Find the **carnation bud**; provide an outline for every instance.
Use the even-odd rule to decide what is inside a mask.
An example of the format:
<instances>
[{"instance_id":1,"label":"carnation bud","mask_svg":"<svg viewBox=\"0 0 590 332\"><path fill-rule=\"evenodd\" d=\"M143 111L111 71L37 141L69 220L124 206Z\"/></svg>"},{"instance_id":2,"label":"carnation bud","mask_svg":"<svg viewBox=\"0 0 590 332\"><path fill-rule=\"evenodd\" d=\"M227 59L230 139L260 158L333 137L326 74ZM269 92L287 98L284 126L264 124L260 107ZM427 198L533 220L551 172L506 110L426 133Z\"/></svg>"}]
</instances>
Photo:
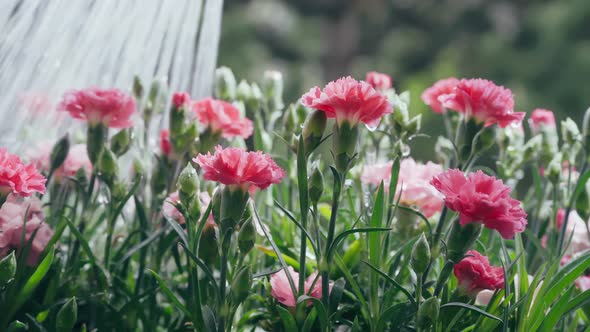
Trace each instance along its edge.
<instances>
[{"instance_id":1,"label":"carnation bud","mask_svg":"<svg viewBox=\"0 0 590 332\"><path fill-rule=\"evenodd\" d=\"M265 72L263 77L262 86L263 92L267 99L270 112L271 111L277 111L283 109L284 105L282 98L283 92L283 78L281 72L277 71L269 70Z\"/></svg>"},{"instance_id":2,"label":"carnation bud","mask_svg":"<svg viewBox=\"0 0 590 332\"><path fill-rule=\"evenodd\" d=\"M89 126L87 130L87 151L89 159L95 167L99 160L104 144L106 138L107 128L100 124L98 124L93 126Z\"/></svg>"},{"instance_id":3,"label":"carnation bud","mask_svg":"<svg viewBox=\"0 0 590 332\"><path fill-rule=\"evenodd\" d=\"M203 229L200 240L198 255L207 265L211 265L216 263L218 255L218 244L216 231L214 226L206 224Z\"/></svg>"},{"instance_id":4,"label":"carnation bud","mask_svg":"<svg viewBox=\"0 0 590 332\"><path fill-rule=\"evenodd\" d=\"M566 120L561 122L562 140L563 138L564 143L570 146L572 146L577 142L580 140L580 135L581 135L576 123L570 118L568 117Z\"/></svg>"},{"instance_id":5,"label":"carnation bud","mask_svg":"<svg viewBox=\"0 0 590 332\"><path fill-rule=\"evenodd\" d=\"M118 165L116 157L111 150L105 147L102 152L100 156L100 160L97 168L100 175L103 180L107 185L111 186L114 184L114 180L117 178L119 171Z\"/></svg>"},{"instance_id":6,"label":"carnation bud","mask_svg":"<svg viewBox=\"0 0 590 332\"><path fill-rule=\"evenodd\" d=\"M251 270L250 266L246 266L238 271L232 282L231 288L233 301L234 304L239 304L247 298L250 293L251 289L251 283L252 279Z\"/></svg>"},{"instance_id":7,"label":"carnation bud","mask_svg":"<svg viewBox=\"0 0 590 332\"><path fill-rule=\"evenodd\" d=\"M345 173L350 166L351 159L356 153L359 136L359 130L358 125L351 126L349 122L346 121L339 125L335 123L333 128L333 155L335 159L335 165L337 170L342 173Z\"/></svg>"},{"instance_id":8,"label":"carnation bud","mask_svg":"<svg viewBox=\"0 0 590 332\"><path fill-rule=\"evenodd\" d=\"M117 202L122 201L129 191L129 189L125 183L121 181L115 180L112 186L111 193L113 201Z\"/></svg>"},{"instance_id":9,"label":"carnation bud","mask_svg":"<svg viewBox=\"0 0 590 332\"><path fill-rule=\"evenodd\" d=\"M417 241L414 245L412 251L411 260L411 264L414 271L418 276L425 272L430 264L431 258L430 247L427 239L423 232Z\"/></svg>"},{"instance_id":10,"label":"carnation bud","mask_svg":"<svg viewBox=\"0 0 590 332\"><path fill-rule=\"evenodd\" d=\"M111 149L117 156L121 156L127 152L130 149L132 141L134 137L132 128L126 128L121 130L115 135L111 139Z\"/></svg>"},{"instance_id":11,"label":"carnation bud","mask_svg":"<svg viewBox=\"0 0 590 332\"><path fill-rule=\"evenodd\" d=\"M77 313L78 311L77 306L76 299L77 298L73 297L68 300L65 303L60 309L57 314L56 319L56 330L59 332L64 331L62 332L72 331L77 320Z\"/></svg>"},{"instance_id":12,"label":"carnation bud","mask_svg":"<svg viewBox=\"0 0 590 332\"><path fill-rule=\"evenodd\" d=\"M144 94L144 88L139 76L135 75L133 80L133 84L132 89L134 97L138 100L142 99Z\"/></svg>"},{"instance_id":13,"label":"carnation bud","mask_svg":"<svg viewBox=\"0 0 590 332\"><path fill-rule=\"evenodd\" d=\"M537 135L527 141L524 146L523 153L523 157L525 161L529 161L533 160L541 149L543 141L542 136L538 135Z\"/></svg>"},{"instance_id":14,"label":"carnation bud","mask_svg":"<svg viewBox=\"0 0 590 332\"><path fill-rule=\"evenodd\" d=\"M56 143L52 149L50 156L51 170L55 170L61 166L65 160L68 154L70 146L69 137L66 133L57 143Z\"/></svg>"},{"instance_id":15,"label":"carnation bud","mask_svg":"<svg viewBox=\"0 0 590 332\"><path fill-rule=\"evenodd\" d=\"M221 194L220 217L221 234L225 234L225 231L229 229L234 229L240 220L246 208L249 196L248 191L236 186L225 186L222 190Z\"/></svg>"},{"instance_id":16,"label":"carnation bud","mask_svg":"<svg viewBox=\"0 0 590 332\"><path fill-rule=\"evenodd\" d=\"M443 162L443 163L450 160L454 157L455 149L453 143L448 139L442 136L439 136L435 144L435 152L437 156L437 159Z\"/></svg>"},{"instance_id":17,"label":"carnation bud","mask_svg":"<svg viewBox=\"0 0 590 332\"><path fill-rule=\"evenodd\" d=\"M409 136L415 135L416 134L420 131L421 127L421 114L419 114L411 119L406 125L406 130Z\"/></svg>"},{"instance_id":18,"label":"carnation bud","mask_svg":"<svg viewBox=\"0 0 590 332\"><path fill-rule=\"evenodd\" d=\"M250 86L245 80L241 80L237 86L236 97L236 98L245 102L246 101L252 98L252 90Z\"/></svg>"},{"instance_id":19,"label":"carnation bud","mask_svg":"<svg viewBox=\"0 0 590 332\"><path fill-rule=\"evenodd\" d=\"M467 251L471 248L481 233L482 225L479 223L470 223L463 226L458 222L454 222L447 241L447 259L455 263L459 262Z\"/></svg>"},{"instance_id":20,"label":"carnation bud","mask_svg":"<svg viewBox=\"0 0 590 332\"><path fill-rule=\"evenodd\" d=\"M148 96L146 111L150 113L149 115L154 112L159 113L163 110L162 107L164 107L165 101L165 97L167 94L167 86L166 82L162 79L153 79Z\"/></svg>"},{"instance_id":21,"label":"carnation bud","mask_svg":"<svg viewBox=\"0 0 590 332\"><path fill-rule=\"evenodd\" d=\"M436 297L431 297L421 304L418 311L417 320L417 325L420 329L425 331L431 327L435 322L437 322L440 310L440 300Z\"/></svg>"},{"instance_id":22,"label":"carnation bud","mask_svg":"<svg viewBox=\"0 0 590 332\"><path fill-rule=\"evenodd\" d=\"M143 177L145 173L145 168L144 164L142 160L138 158L134 158L132 164L132 168L133 178L136 179L140 177Z\"/></svg>"},{"instance_id":23,"label":"carnation bud","mask_svg":"<svg viewBox=\"0 0 590 332\"><path fill-rule=\"evenodd\" d=\"M303 129L302 136L304 140L304 148L307 155L314 151L320 143L323 135L326 128L327 122L326 112L315 110L309 114L304 124Z\"/></svg>"},{"instance_id":24,"label":"carnation bud","mask_svg":"<svg viewBox=\"0 0 590 332\"><path fill-rule=\"evenodd\" d=\"M168 167L164 161L158 161L154 168L153 173L151 179L151 187L154 194L158 194L163 192L166 190L168 182L167 174L169 173Z\"/></svg>"},{"instance_id":25,"label":"carnation bud","mask_svg":"<svg viewBox=\"0 0 590 332\"><path fill-rule=\"evenodd\" d=\"M242 254L245 255L251 250L255 243L256 237L256 230L252 218L248 218L242 225L239 232L238 237L238 246Z\"/></svg>"},{"instance_id":26,"label":"carnation bud","mask_svg":"<svg viewBox=\"0 0 590 332\"><path fill-rule=\"evenodd\" d=\"M14 278L16 271L17 264L15 254L13 250L9 255L5 257L0 260L0 289L4 287L10 280Z\"/></svg>"},{"instance_id":27,"label":"carnation bud","mask_svg":"<svg viewBox=\"0 0 590 332\"><path fill-rule=\"evenodd\" d=\"M555 185L559 184L560 175L562 170L563 156L560 152L554 156L554 157L549 163L546 170L545 171L545 175L548 180Z\"/></svg>"},{"instance_id":28,"label":"carnation bud","mask_svg":"<svg viewBox=\"0 0 590 332\"><path fill-rule=\"evenodd\" d=\"M190 202L191 198L195 196L199 189L199 181L197 173L193 166L189 162L187 165L179 175L178 177L177 184L180 199L186 206Z\"/></svg>"},{"instance_id":29,"label":"carnation bud","mask_svg":"<svg viewBox=\"0 0 590 332\"><path fill-rule=\"evenodd\" d=\"M313 205L317 205L323 193L324 189L324 179L322 174L317 164L313 166L313 169L311 175L308 181L308 192L310 201Z\"/></svg>"},{"instance_id":30,"label":"carnation bud","mask_svg":"<svg viewBox=\"0 0 590 332\"><path fill-rule=\"evenodd\" d=\"M230 101L234 100L236 97L236 80L234 75L231 69L227 67L223 66L216 69L215 74L215 96L219 99Z\"/></svg>"},{"instance_id":31,"label":"carnation bud","mask_svg":"<svg viewBox=\"0 0 590 332\"><path fill-rule=\"evenodd\" d=\"M286 138L296 133L297 129L297 125L299 124L296 112L296 106L292 103L291 106L287 108L283 115L282 120L284 137Z\"/></svg>"},{"instance_id":32,"label":"carnation bud","mask_svg":"<svg viewBox=\"0 0 590 332\"><path fill-rule=\"evenodd\" d=\"M188 211L187 212L190 219L196 221L200 220L201 214L201 202L199 196L200 195L195 195L189 200L187 207L188 207Z\"/></svg>"}]
</instances>

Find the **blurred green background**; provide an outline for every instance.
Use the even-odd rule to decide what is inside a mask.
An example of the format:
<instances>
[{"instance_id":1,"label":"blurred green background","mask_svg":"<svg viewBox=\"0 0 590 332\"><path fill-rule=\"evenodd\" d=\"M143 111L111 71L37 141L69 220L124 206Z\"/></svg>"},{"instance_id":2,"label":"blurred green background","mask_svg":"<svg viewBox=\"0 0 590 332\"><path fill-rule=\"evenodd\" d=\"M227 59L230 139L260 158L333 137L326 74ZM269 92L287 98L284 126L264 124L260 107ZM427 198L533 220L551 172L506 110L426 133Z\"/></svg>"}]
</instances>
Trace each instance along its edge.
<instances>
[{"instance_id":1,"label":"blurred green background","mask_svg":"<svg viewBox=\"0 0 590 332\"><path fill-rule=\"evenodd\" d=\"M259 80L265 69L276 69L285 73L287 102L295 101L308 89L345 75L363 79L366 71L373 70L391 74L397 91L410 90L412 98L411 113L423 113L423 131L435 137L442 130L438 116L427 110L419 98L422 91L438 79L450 76L486 78L511 89L515 95L517 111L529 111L538 107L554 110L559 121L568 115L579 123L585 110L590 104L590 0L514 1L456 0L226 0L221 40L219 64L231 67L239 79ZM432 149L421 144L417 156L426 158Z\"/></svg>"}]
</instances>

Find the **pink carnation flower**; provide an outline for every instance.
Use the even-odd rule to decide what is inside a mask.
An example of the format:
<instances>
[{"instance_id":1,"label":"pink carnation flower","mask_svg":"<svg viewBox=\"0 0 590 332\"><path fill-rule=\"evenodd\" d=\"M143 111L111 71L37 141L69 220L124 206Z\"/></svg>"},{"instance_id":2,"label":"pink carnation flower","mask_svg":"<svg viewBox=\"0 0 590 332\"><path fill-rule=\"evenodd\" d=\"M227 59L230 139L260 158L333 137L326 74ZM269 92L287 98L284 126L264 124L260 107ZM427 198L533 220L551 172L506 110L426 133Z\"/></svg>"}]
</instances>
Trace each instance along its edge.
<instances>
[{"instance_id":1,"label":"pink carnation flower","mask_svg":"<svg viewBox=\"0 0 590 332\"><path fill-rule=\"evenodd\" d=\"M445 196L445 203L448 208L459 213L460 224L465 225L469 223L483 223L485 227L497 230L503 238L509 239L514 237L515 233L523 232L527 224L526 213L521 207L519 201L510 197L511 189L500 180L486 174L479 170L466 176L463 172L457 169L451 169L432 179L433 186Z\"/></svg>"},{"instance_id":2,"label":"pink carnation flower","mask_svg":"<svg viewBox=\"0 0 590 332\"><path fill-rule=\"evenodd\" d=\"M162 213L164 217L168 219L173 220L180 224L185 224L185 219L181 212L175 206L180 203L179 193L177 191L170 194L166 199L163 204L162 209ZM205 213L211 199L207 192L199 192L199 199L201 206L201 213ZM215 226L215 224L212 213L210 214L207 220L207 225Z\"/></svg>"},{"instance_id":3,"label":"pink carnation flower","mask_svg":"<svg viewBox=\"0 0 590 332\"><path fill-rule=\"evenodd\" d=\"M69 112L72 117L78 119L85 120L92 126L101 123L107 127L118 128L127 128L133 126L131 118L136 108L136 103L133 97L118 89L110 89L89 88L85 89L68 91L63 97L57 109Z\"/></svg>"},{"instance_id":4,"label":"pink carnation flower","mask_svg":"<svg viewBox=\"0 0 590 332\"><path fill-rule=\"evenodd\" d=\"M172 102L173 106L177 109L179 109L184 106L188 106L191 102L191 98L189 94L185 92L175 92L172 98Z\"/></svg>"},{"instance_id":5,"label":"pink carnation flower","mask_svg":"<svg viewBox=\"0 0 590 332\"><path fill-rule=\"evenodd\" d=\"M529 120L529 125L533 133L538 133L543 127L555 129L556 127L556 123L554 115L552 111L545 109L536 109L532 111L531 116Z\"/></svg>"},{"instance_id":6,"label":"pink carnation flower","mask_svg":"<svg viewBox=\"0 0 590 332\"><path fill-rule=\"evenodd\" d=\"M205 126L210 128L213 133L220 133L225 138L240 137L247 138L251 136L253 131L253 125L251 120L247 118L242 118L238 109L233 105L227 102L210 98L206 98L193 103L192 108L201 123Z\"/></svg>"},{"instance_id":7,"label":"pink carnation flower","mask_svg":"<svg viewBox=\"0 0 590 332\"><path fill-rule=\"evenodd\" d=\"M514 99L511 91L490 81L482 79L461 79L451 93L440 95L438 99L443 107L462 113L467 117L472 117L478 121L483 122L488 126L497 123L503 128L514 122L521 122L525 114L524 112L513 112L514 106Z\"/></svg>"},{"instance_id":8,"label":"pink carnation flower","mask_svg":"<svg viewBox=\"0 0 590 332\"><path fill-rule=\"evenodd\" d=\"M426 217L430 217L441 211L443 203L442 195L429 183L432 179L443 171L442 166L431 162L425 164L417 163L411 158L406 158L400 163L400 167L398 183L396 191L396 197L401 191L400 204L407 206L416 206ZM361 182L379 185L382 180L387 191L391 180L391 171L392 163L390 162L385 164L381 164L365 167L361 175Z\"/></svg>"},{"instance_id":9,"label":"pink carnation flower","mask_svg":"<svg viewBox=\"0 0 590 332\"><path fill-rule=\"evenodd\" d=\"M444 108L439 99L440 96L448 94L452 92L454 88L460 81L454 77L449 78L440 80L436 82L422 93L421 98L425 104L429 106L434 112L439 113L444 113Z\"/></svg>"},{"instance_id":10,"label":"pink carnation flower","mask_svg":"<svg viewBox=\"0 0 590 332\"><path fill-rule=\"evenodd\" d=\"M160 133L160 147L161 153L165 156L169 157L172 155L173 151L172 145L170 139L170 133L168 129L162 129Z\"/></svg>"},{"instance_id":11,"label":"pink carnation flower","mask_svg":"<svg viewBox=\"0 0 590 332\"><path fill-rule=\"evenodd\" d=\"M247 189L255 188L264 189L273 184L280 183L285 174L284 170L277 166L271 157L261 152L249 152L244 149L236 148L223 148L220 146L216 146L214 156L209 151L206 155L200 154L192 160L199 165L204 172L204 179L212 181L216 181L226 185L235 185Z\"/></svg>"},{"instance_id":12,"label":"pink carnation flower","mask_svg":"<svg viewBox=\"0 0 590 332\"><path fill-rule=\"evenodd\" d=\"M4 194L11 192L20 196L31 196L34 192L45 193L46 188L45 187L46 178L38 172L34 164L25 165L18 156L7 152L6 148L0 148L0 194Z\"/></svg>"},{"instance_id":13,"label":"pink carnation flower","mask_svg":"<svg viewBox=\"0 0 590 332\"><path fill-rule=\"evenodd\" d=\"M33 197L26 201L20 197L10 195L0 209L0 257L4 257L12 250L19 250L28 245L34 233L27 261L28 266L37 264L40 255L43 251L54 234L49 226L43 222L44 217L41 209L42 205L40 201ZM24 232L24 242L22 237Z\"/></svg>"},{"instance_id":14,"label":"pink carnation flower","mask_svg":"<svg viewBox=\"0 0 590 332\"><path fill-rule=\"evenodd\" d=\"M570 254L576 254L584 251L590 249L590 239L588 233L587 222L583 220L575 210L571 210L568 218L568 222L565 231L565 239L567 242L571 238L570 244L568 248ZM559 209L556 218L557 229L560 231L564 222L566 213L565 209Z\"/></svg>"},{"instance_id":15,"label":"pink carnation flower","mask_svg":"<svg viewBox=\"0 0 590 332\"><path fill-rule=\"evenodd\" d=\"M270 279L271 291L271 295L275 298L282 304L289 307L296 307L296 299L290 286L287 274L283 268L282 270L272 275ZM318 273L312 273L306 280L304 284L304 290L305 294L311 297L319 299L321 298L322 288L321 283L323 278L318 277L314 285L313 283ZM295 272L291 266L287 267L287 271L293 280L296 293L298 290L299 273ZM332 286L330 283L330 292Z\"/></svg>"},{"instance_id":16,"label":"pink carnation flower","mask_svg":"<svg viewBox=\"0 0 590 332\"><path fill-rule=\"evenodd\" d=\"M377 127L382 117L385 115L393 112L392 107L385 96L373 88L369 83L361 81L360 82L350 77L345 77L329 83L325 86L323 90L317 87L312 88L309 92L303 95L301 101L304 106L325 112L328 118L335 118L340 126L346 120L353 126L359 122L365 123L369 127Z\"/></svg>"},{"instance_id":17,"label":"pink carnation flower","mask_svg":"<svg viewBox=\"0 0 590 332\"><path fill-rule=\"evenodd\" d=\"M502 267L491 266L487 257L474 250L471 250L466 253L466 257L454 266L454 273L458 281L458 286L461 293L469 296L474 297L481 291L485 289L490 290L502 289L504 286L504 273Z\"/></svg>"},{"instance_id":18,"label":"pink carnation flower","mask_svg":"<svg viewBox=\"0 0 590 332\"><path fill-rule=\"evenodd\" d=\"M54 178L59 181L66 177L74 177L81 169L87 175L92 174L92 164L89 159L87 153L87 149L85 144L77 144L70 147L68 154L60 167L54 171ZM35 149L31 150L27 153L33 164L40 170L47 172L49 172L51 165L50 166L51 151L54 145L45 142L38 145Z\"/></svg>"},{"instance_id":19,"label":"pink carnation flower","mask_svg":"<svg viewBox=\"0 0 590 332\"><path fill-rule=\"evenodd\" d=\"M366 76L365 81L371 85L374 89L379 90L386 90L391 88L392 86L392 80L390 76L386 74L377 72L375 71L371 71L366 73Z\"/></svg>"}]
</instances>

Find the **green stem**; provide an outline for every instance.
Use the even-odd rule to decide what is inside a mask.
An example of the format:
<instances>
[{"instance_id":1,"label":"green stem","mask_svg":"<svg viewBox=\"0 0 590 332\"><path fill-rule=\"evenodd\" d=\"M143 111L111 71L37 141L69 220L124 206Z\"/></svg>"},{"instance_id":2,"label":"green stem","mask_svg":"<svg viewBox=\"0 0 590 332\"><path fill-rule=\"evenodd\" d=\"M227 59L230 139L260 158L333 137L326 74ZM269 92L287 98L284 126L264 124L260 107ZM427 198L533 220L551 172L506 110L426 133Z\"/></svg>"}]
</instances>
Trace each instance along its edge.
<instances>
[{"instance_id":1,"label":"green stem","mask_svg":"<svg viewBox=\"0 0 590 332\"><path fill-rule=\"evenodd\" d=\"M445 284L451 273L453 269L454 263L451 261L447 261L444 266L439 276L435 289L434 296L439 296L444 284Z\"/></svg>"},{"instance_id":2,"label":"green stem","mask_svg":"<svg viewBox=\"0 0 590 332\"><path fill-rule=\"evenodd\" d=\"M321 263L322 289L322 300L328 312L328 316L330 314L329 309L329 277L331 270L331 259L329 253L330 248L334 239L335 228L340 198L342 183L342 179L345 178L345 173L341 179L336 172L335 174L332 204L332 208L329 225L326 244L323 257L323 262Z\"/></svg>"},{"instance_id":3,"label":"green stem","mask_svg":"<svg viewBox=\"0 0 590 332\"><path fill-rule=\"evenodd\" d=\"M229 246L231 239L232 229L227 229L222 239L221 254L220 279L219 291L220 296L219 301L220 301L219 316L220 316L218 328L218 332L225 332L226 326L225 328L226 320L229 312L229 304L226 300L227 267L228 263L228 258ZM231 327L231 321L228 325L228 329L232 328Z\"/></svg>"},{"instance_id":4,"label":"green stem","mask_svg":"<svg viewBox=\"0 0 590 332\"><path fill-rule=\"evenodd\" d=\"M298 295L300 296L304 294L306 254L307 237L304 231L307 227L308 211L309 210L308 203L307 165L307 160L304 149L303 140L300 140L299 149L297 157L297 168L298 182L300 206L301 222L302 229L300 236L299 274L298 287Z\"/></svg>"}]
</instances>

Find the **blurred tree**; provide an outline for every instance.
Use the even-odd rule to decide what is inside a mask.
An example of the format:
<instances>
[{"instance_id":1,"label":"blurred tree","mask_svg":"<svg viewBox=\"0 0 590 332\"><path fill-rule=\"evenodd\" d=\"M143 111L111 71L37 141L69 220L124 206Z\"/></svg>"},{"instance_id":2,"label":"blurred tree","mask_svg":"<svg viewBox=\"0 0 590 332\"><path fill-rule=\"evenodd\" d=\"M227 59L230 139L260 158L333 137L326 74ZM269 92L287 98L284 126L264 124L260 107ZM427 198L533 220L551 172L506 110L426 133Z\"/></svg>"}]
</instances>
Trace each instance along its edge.
<instances>
[{"instance_id":1,"label":"blurred tree","mask_svg":"<svg viewBox=\"0 0 590 332\"><path fill-rule=\"evenodd\" d=\"M586 107L590 106L590 27L590 0L551 1L547 0L419 0L227 0L222 37L219 63L233 68L239 77L254 80L258 79L266 67L284 71L288 83L286 91L288 100L293 101L312 86L349 74L362 79L366 71L376 70L391 74L397 90L410 90L412 95L412 112L425 112L424 122L427 130L439 128L437 118L427 110L419 98L422 91L436 80L447 76L468 77L485 77L510 88L515 93L517 111L529 111L537 107L553 109L560 120L569 116L579 121ZM419 156L429 157L433 143L427 148L419 148Z\"/></svg>"}]
</instances>

